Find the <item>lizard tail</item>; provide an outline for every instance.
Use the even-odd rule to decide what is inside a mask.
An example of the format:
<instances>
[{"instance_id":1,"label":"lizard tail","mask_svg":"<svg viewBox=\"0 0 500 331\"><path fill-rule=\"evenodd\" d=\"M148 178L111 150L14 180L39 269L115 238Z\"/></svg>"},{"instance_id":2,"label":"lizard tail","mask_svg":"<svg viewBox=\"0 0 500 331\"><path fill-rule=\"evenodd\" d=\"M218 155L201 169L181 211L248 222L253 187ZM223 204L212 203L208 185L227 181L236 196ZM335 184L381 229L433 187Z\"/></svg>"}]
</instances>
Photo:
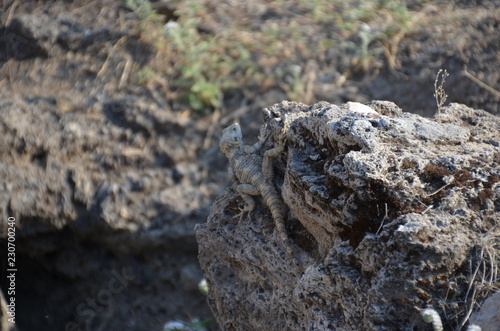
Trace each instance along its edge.
<instances>
[{"instance_id":1,"label":"lizard tail","mask_svg":"<svg viewBox=\"0 0 500 331\"><path fill-rule=\"evenodd\" d=\"M283 217L275 217L275 222L277 231L281 241L282 241L288 254L293 258L294 257L294 253L290 243L290 240L286 232L286 230Z\"/></svg>"},{"instance_id":2,"label":"lizard tail","mask_svg":"<svg viewBox=\"0 0 500 331\"><path fill-rule=\"evenodd\" d=\"M268 190L267 194L264 194L264 198L274 220L277 231L280 239L283 243L288 254L293 258L294 255L292 247L286 231L285 222L285 213L282 199L275 190Z\"/></svg>"}]
</instances>

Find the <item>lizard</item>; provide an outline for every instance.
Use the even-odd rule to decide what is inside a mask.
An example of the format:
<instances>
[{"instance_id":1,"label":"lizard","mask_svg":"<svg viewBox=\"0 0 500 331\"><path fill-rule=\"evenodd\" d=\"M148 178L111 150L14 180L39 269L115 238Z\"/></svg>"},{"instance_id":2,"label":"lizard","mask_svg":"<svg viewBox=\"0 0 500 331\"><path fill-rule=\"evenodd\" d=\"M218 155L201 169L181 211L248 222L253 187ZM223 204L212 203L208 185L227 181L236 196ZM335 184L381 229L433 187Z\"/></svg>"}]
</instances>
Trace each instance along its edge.
<instances>
[{"instance_id":1,"label":"lizard","mask_svg":"<svg viewBox=\"0 0 500 331\"><path fill-rule=\"evenodd\" d=\"M273 183L273 177L272 158L283 152L284 148L284 144L281 140L279 146L265 151L263 157L255 153L260 149L267 138L269 134L264 134L266 127L264 126L261 131L258 142L251 146L243 144L241 128L239 124L235 123L224 129L219 145L221 150L229 160L228 174L232 180L238 183L236 187L237 191L246 203L246 207L240 208L240 219L246 211L249 214L255 207L255 200L250 196L261 196L269 209L274 220L276 229L280 239L283 243L288 254L293 258L293 251L287 235L284 221L285 217L285 204L278 192Z\"/></svg>"}]
</instances>

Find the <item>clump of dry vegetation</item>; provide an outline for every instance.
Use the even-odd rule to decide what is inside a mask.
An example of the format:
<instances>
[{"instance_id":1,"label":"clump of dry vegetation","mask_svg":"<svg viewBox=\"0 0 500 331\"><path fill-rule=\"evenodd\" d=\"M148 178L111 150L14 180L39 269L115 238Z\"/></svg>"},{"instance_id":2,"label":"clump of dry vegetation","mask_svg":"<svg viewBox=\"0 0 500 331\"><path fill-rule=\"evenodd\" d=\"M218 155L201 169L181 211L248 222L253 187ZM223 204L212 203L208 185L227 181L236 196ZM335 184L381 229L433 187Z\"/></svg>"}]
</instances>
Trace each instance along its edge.
<instances>
[{"instance_id":1,"label":"clump of dry vegetation","mask_svg":"<svg viewBox=\"0 0 500 331\"><path fill-rule=\"evenodd\" d=\"M148 0L128 0L127 5L139 18L141 29L140 38L156 47L155 59L138 70L136 78L144 85L159 84L165 95L177 101L182 100L196 111L221 107L225 92L237 87L250 96L267 89L277 87L282 89L290 99L308 102L311 97L311 84L315 79L318 65L327 66L337 57L348 55L352 60L344 65L342 76L344 80L356 70L366 73L381 67L385 55L395 65L394 57L400 39L413 26L412 14L402 2L390 0L368 0L351 2L318 0L314 1L293 0L265 1L246 3L228 2L220 6L210 1L197 0L178 2L170 17L159 14ZM238 6L237 10L231 6Z\"/></svg>"},{"instance_id":2,"label":"clump of dry vegetation","mask_svg":"<svg viewBox=\"0 0 500 331\"><path fill-rule=\"evenodd\" d=\"M434 97L435 97L438 110L438 113L441 112L442 107L444 106L448 96L445 91L444 88L444 84L446 79L449 75L446 70L444 70L440 69L437 74L436 77L434 84Z\"/></svg>"}]
</instances>

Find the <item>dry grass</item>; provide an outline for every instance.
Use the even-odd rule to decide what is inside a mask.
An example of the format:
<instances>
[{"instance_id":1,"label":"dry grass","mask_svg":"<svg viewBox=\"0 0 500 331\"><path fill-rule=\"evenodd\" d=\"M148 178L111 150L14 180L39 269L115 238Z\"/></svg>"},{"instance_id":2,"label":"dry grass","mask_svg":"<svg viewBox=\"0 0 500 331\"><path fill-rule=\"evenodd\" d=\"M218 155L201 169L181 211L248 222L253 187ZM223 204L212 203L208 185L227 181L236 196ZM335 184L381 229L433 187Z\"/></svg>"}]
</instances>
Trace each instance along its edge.
<instances>
[{"instance_id":1,"label":"dry grass","mask_svg":"<svg viewBox=\"0 0 500 331\"><path fill-rule=\"evenodd\" d=\"M473 311L480 307L482 303L486 299L493 293L500 291L500 276L499 272L500 258L499 251L500 253L500 227L496 227L484 235L477 244L476 251L478 251L478 255L475 260L475 267L470 279L469 286L465 295L465 315L456 330L461 330L467 323Z\"/></svg>"},{"instance_id":2,"label":"dry grass","mask_svg":"<svg viewBox=\"0 0 500 331\"><path fill-rule=\"evenodd\" d=\"M444 106L448 96L445 91L444 88L444 84L446 79L449 75L446 70L440 69L436 75L436 76L434 84L434 95L438 109L438 113L440 113L443 106Z\"/></svg>"},{"instance_id":3,"label":"dry grass","mask_svg":"<svg viewBox=\"0 0 500 331\"><path fill-rule=\"evenodd\" d=\"M353 60L343 69L345 77L351 75L351 69L369 72L381 67L384 59L384 47L394 59L398 49L397 45L406 32L411 29L412 13L397 1L362 1L358 3L319 0L310 2L300 0L286 1L254 1L250 3L228 2L223 5L209 0L180 2L175 9L176 18L165 24L154 11L145 14L136 8L135 12L141 21L142 31L140 35L142 40L155 45L156 53L151 62L140 70L142 81L146 85L161 85L164 94L178 101L184 100L194 109L201 110L221 107L225 93L237 86L249 99L271 88L278 88L284 91L289 99L299 101L312 100L312 83L317 77L318 64L335 60L325 58L325 54L334 51L339 58L347 56ZM144 0L128 0L136 2L144 2Z\"/></svg>"},{"instance_id":4,"label":"dry grass","mask_svg":"<svg viewBox=\"0 0 500 331\"><path fill-rule=\"evenodd\" d=\"M445 322L456 326L454 330L457 331L463 330L468 323L472 314L479 309L484 301L494 293L500 291L500 275L499 271L500 261L500 227L496 226L479 239L477 244L473 250L475 254L469 258L469 279L467 279L468 288L459 302L452 300L443 300L440 302L441 310L445 312Z\"/></svg>"}]
</instances>

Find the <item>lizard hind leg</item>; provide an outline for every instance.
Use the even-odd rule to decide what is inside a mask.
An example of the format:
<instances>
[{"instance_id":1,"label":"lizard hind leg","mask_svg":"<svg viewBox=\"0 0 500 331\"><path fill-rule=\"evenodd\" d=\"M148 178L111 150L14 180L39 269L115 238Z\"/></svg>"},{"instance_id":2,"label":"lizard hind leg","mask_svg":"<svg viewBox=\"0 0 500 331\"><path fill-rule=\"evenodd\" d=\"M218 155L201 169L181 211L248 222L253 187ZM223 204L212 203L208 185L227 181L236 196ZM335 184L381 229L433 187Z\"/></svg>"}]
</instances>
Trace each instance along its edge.
<instances>
[{"instance_id":1,"label":"lizard hind leg","mask_svg":"<svg viewBox=\"0 0 500 331\"><path fill-rule=\"evenodd\" d=\"M257 188L250 184L239 184L236 188L240 195L246 203L246 207L240 208L240 215L239 213L240 220L242 219L245 213L247 213L247 217L249 215L251 211L255 208L255 202L253 198L250 196L256 196L260 195L260 193Z\"/></svg>"}]
</instances>

